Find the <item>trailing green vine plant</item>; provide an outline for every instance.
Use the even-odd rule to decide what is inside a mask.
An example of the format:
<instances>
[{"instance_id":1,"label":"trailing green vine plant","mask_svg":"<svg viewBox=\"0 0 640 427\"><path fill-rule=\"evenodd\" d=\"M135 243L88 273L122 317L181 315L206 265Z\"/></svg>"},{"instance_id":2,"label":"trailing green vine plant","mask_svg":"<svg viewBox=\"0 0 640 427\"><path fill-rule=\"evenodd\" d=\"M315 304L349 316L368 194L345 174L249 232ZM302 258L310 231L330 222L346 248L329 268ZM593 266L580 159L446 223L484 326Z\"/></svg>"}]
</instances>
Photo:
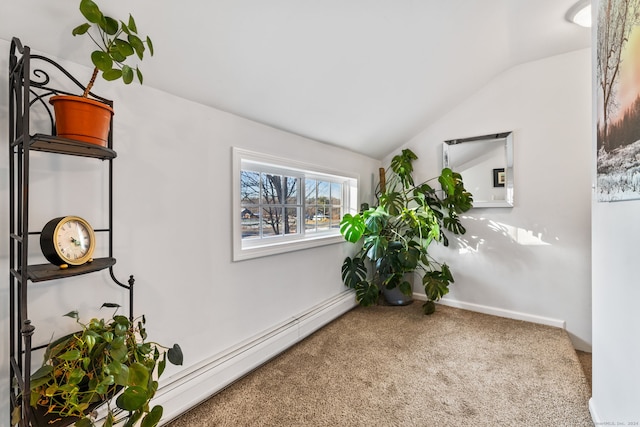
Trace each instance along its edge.
<instances>
[{"instance_id":1,"label":"trailing green vine plant","mask_svg":"<svg viewBox=\"0 0 640 427\"><path fill-rule=\"evenodd\" d=\"M344 258L341 273L344 284L355 290L357 300L361 305L368 306L377 303L382 288L391 289L398 287L405 295L412 295L412 284L404 279L405 273L418 272L422 277L422 283L427 299L423 307L426 315L435 312L435 302L449 292L449 285L455 281L447 263L440 263L430 256L428 249L431 243L435 241L447 246L449 242L444 230L457 234L463 234L467 231L460 221L460 215L472 207L473 197L464 187L461 175L445 167L437 179L440 186L439 190L428 184L435 178L415 185L413 174L413 162L419 158L409 149L404 149L401 153L393 157L389 169L381 169L379 189L376 193L378 207L364 206L361 212L354 215L344 214L340 224L340 232L347 241L361 245L355 256ZM371 266L373 271L369 274Z\"/></svg>"},{"instance_id":2,"label":"trailing green vine plant","mask_svg":"<svg viewBox=\"0 0 640 427\"><path fill-rule=\"evenodd\" d=\"M133 426L140 422L142 427L152 427L157 425L162 417L163 407L159 405L149 406L158 388L158 380L164 371L167 361L175 365L181 365L183 361L182 351L178 343L169 348L147 340L144 315L132 322L127 317L115 314L108 320L93 318L87 323L80 322L77 310L64 315L75 319L81 330L50 343L45 352L43 364L30 378L31 387L30 404L44 416L47 423L59 422L64 419L78 427L95 427L95 408L105 402L108 409L102 427L110 427L122 423L126 427ZM20 408L16 408L14 415L14 425L20 418ZM106 303L101 307L118 308L118 304Z\"/></svg>"}]
</instances>

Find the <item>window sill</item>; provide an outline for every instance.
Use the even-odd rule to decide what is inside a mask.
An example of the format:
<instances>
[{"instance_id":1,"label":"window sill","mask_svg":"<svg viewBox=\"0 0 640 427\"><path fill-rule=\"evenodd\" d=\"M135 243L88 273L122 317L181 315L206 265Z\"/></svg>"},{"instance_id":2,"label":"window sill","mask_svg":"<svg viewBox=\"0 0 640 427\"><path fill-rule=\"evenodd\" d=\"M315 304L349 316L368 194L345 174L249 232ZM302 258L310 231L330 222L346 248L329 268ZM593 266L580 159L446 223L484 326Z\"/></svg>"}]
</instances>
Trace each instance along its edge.
<instances>
[{"instance_id":1,"label":"window sill","mask_svg":"<svg viewBox=\"0 0 640 427\"><path fill-rule=\"evenodd\" d=\"M262 244L251 247L239 248L234 248L233 261L239 261L261 257L279 254L306 249L344 242L344 238L339 234L327 234L319 236L308 237L298 240L293 240L281 241L273 243Z\"/></svg>"}]
</instances>

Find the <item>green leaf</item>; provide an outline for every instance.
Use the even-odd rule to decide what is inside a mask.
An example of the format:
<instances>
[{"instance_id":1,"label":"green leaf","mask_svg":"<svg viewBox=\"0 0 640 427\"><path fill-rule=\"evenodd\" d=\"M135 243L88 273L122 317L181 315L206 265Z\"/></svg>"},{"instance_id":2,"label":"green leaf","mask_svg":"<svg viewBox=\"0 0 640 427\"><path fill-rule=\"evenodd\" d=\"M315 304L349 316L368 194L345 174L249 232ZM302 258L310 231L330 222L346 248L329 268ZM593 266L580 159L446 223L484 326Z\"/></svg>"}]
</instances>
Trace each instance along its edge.
<instances>
[{"instance_id":1,"label":"green leaf","mask_svg":"<svg viewBox=\"0 0 640 427\"><path fill-rule=\"evenodd\" d=\"M58 359L69 361L76 360L80 359L81 355L80 351L77 349L72 349L57 357L60 358Z\"/></svg>"},{"instance_id":2,"label":"green leaf","mask_svg":"<svg viewBox=\"0 0 640 427\"><path fill-rule=\"evenodd\" d=\"M182 365L183 363L183 354L181 348L178 344L174 344L173 347L168 350L167 354L169 362L175 365Z\"/></svg>"},{"instance_id":3,"label":"green leaf","mask_svg":"<svg viewBox=\"0 0 640 427\"><path fill-rule=\"evenodd\" d=\"M103 21L99 22L98 24L101 29L107 34L111 36L116 35L119 29L119 25L118 21L110 17L106 16L105 16Z\"/></svg>"},{"instance_id":4,"label":"green leaf","mask_svg":"<svg viewBox=\"0 0 640 427\"><path fill-rule=\"evenodd\" d=\"M127 26L130 31L134 33L137 33L137 27L134 19L132 15L130 13L129 18L128 24Z\"/></svg>"},{"instance_id":5,"label":"green leaf","mask_svg":"<svg viewBox=\"0 0 640 427\"><path fill-rule=\"evenodd\" d=\"M352 243L356 243L362 236L365 230L365 224L361 215L360 214L352 215L347 213L342 217L340 224L340 232L346 240Z\"/></svg>"},{"instance_id":6,"label":"green leaf","mask_svg":"<svg viewBox=\"0 0 640 427\"><path fill-rule=\"evenodd\" d=\"M120 337L115 339L114 340L110 352L109 352L114 361L123 362L127 359L128 353L128 349L127 347L123 345L117 346L113 345L115 343L117 343Z\"/></svg>"},{"instance_id":7,"label":"green leaf","mask_svg":"<svg viewBox=\"0 0 640 427\"><path fill-rule=\"evenodd\" d=\"M448 287L450 282L453 282L451 274L446 266L446 272L435 271L427 272L423 277L423 284L427 298L430 300L435 301L439 300L442 296L446 295L449 291Z\"/></svg>"},{"instance_id":8,"label":"green leaf","mask_svg":"<svg viewBox=\"0 0 640 427\"><path fill-rule=\"evenodd\" d=\"M404 270L415 270L420 260L421 255L420 251L413 247L408 248L399 252L397 257Z\"/></svg>"},{"instance_id":9,"label":"green leaf","mask_svg":"<svg viewBox=\"0 0 640 427\"><path fill-rule=\"evenodd\" d=\"M423 304L422 309L423 307L423 313L426 315L430 315L434 313L436 309L435 303L432 301L427 301Z\"/></svg>"},{"instance_id":10,"label":"green leaf","mask_svg":"<svg viewBox=\"0 0 640 427\"><path fill-rule=\"evenodd\" d=\"M120 308L121 306L119 304L115 303L103 303L100 308Z\"/></svg>"},{"instance_id":11,"label":"green leaf","mask_svg":"<svg viewBox=\"0 0 640 427\"><path fill-rule=\"evenodd\" d=\"M107 386L114 385L115 383L115 379L113 375L107 375L101 380L99 384L102 385Z\"/></svg>"},{"instance_id":12,"label":"green leaf","mask_svg":"<svg viewBox=\"0 0 640 427\"><path fill-rule=\"evenodd\" d=\"M139 37L133 34L129 34L128 36L128 40L130 44L135 51L139 59L143 59L143 53L145 49L144 43L142 41Z\"/></svg>"},{"instance_id":13,"label":"green leaf","mask_svg":"<svg viewBox=\"0 0 640 427\"><path fill-rule=\"evenodd\" d=\"M53 371L53 367L49 365L43 365L31 375L31 381L32 381L46 377L50 375Z\"/></svg>"},{"instance_id":14,"label":"green leaf","mask_svg":"<svg viewBox=\"0 0 640 427\"><path fill-rule=\"evenodd\" d=\"M143 82L143 77L142 73L138 67L136 67L136 75L141 85Z\"/></svg>"},{"instance_id":15,"label":"green leaf","mask_svg":"<svg viewBox=\"0 0 640 427\"><path fill-rule=\"evenodd\" d=\"M125 316L119 315L117 315L113 317L114 322L117 324L125 326L127 328L130 326L130 322L128 318Z\"/></svg>"},{"instance_id":16,"label":"green leaf","mask_svg":"<svg viewBox=\"0 0 640 427\"><path fill-rule=\"evenodd\" d=\"M113 69L109 70L102 73L102 76L105 80L110 81L116 80L122 77L122 71L118 69Z\"/></svg>"},{"instance_id":17,"label":"green leaf","mask_svg":"<svg viewBox=\"0 0 640 427\"><path fill-rule=\"evenodd\" d=\"M142 410L138 410L131 413L128 419L125 423L123 427L131 427L135 426L142 416L143 414Z\"/></svg>"},{"instance_id":18,"label":"green leaf","mask_svg":"<svg viewBox=\"0 0 640 427\"><path fill-rule=\"evenodd\" d=\"M86 374L85 371L79 368L77 368L70 372L67 382L70 384L79 384Z\"/></svg>"},{"instance_id":19,"label":"green leaf","mask_svg":"<svg viewBox=\"0 0 640 427\"><path fill-rule=\"evenodd\" d=\"M114 332L117 337L124 337L128 330L128 326L124 324L120 323L116 323L114 328Z\"/></svg>"},{"instance_id":20,"label":"green leaf","mask_svg":"<svg viewBox=\"0 0 640 427\"><path fill-rule=\"evenodd\" d=\"M409 149L403 149L401 154L394 156L391 161L391 168L398 177L403 185L404 189L414 185L414 181L412 176L413 170L412 162L419 158Z\"/></svg>"},{"instance_id":21,"label":"green leaf","mask_svg":"<svg viewBox=\"0 0 640 427\"><path fill-rule=\"evenodd\" d=\"M114 48L125 58L129 56L133 55L134 51L133 47L127 42L123 40L117 38L114 42Z\"/></svg>"},{"instance_id":22,"label":"green leaf","mask_svg":"<svg viewBox=\"0 0 640 427\"><path fill-rule=\"evenodd\" d=\"M95 333L91 334L87 334L85 337L85 341L87 345L89 352L90 352L96 343L96 338Z\"/></svg>"},{"instance_id":23,"label":"green leaf","mask_svg":"<svg viewBox=\"0 0 640 427\"><path fill-rule=\"evenodd\" d=\"M412 285L407 281L402 281L398 286L399 290L405 295L411 296L413 292Z\"/></svg>"},{"instance_id":24,"label":"green leaf","mask_svg":"<svg viewBox=\"0 0 640 427\"><path fill-rule=\"evenodd\" d=\"M103 15L96 3L90 0L81 0L79 8L82 14L89 22L94 23L98 23L103 21Z\"/></svg>"},{"instance_id":25,"label":"green leaf","mask_svg":"<svg viewBox=\"0 0 640 427\"><path fill-rule=\"evenodd\" d=\"M46 384L53 379L53 367L49 365L44 365L36 371L31 377L30 386L31 390L34 390L39 387Z\"/></svg>"},{"instance_id":26,"label":"green leaf","mask_svg":"<svg viewBox=\"0 0 640 427\"><path fill-rule=\"evenodd\" d=\"M149 370L142 364L138 362L129 365L129 371L128 380L127 384L131 386L138 386L142 387L146 389L149 379Z\"/></svg>"},{"instance_id":27,"label":"green leaf","mask_svg":"<svg viewBox=\"0 0 640 427\"><path fill-rule=\"evenodd\" d=\"M150 54L150 56L153 56L154 54L154 50L152 40L147 36L146 40L147 46L149 50Z\"/></svg>"},{"instance_id":28,"label":"green leaf","mask_svg":"<svg viewBox=\"0 0 640 427\"><path fill-rule=\"evenodd\" d=\"M122 70L122 78L125 84L129 84L133 81L134 75L134 73L132 69L127 65L123 65Z\"/></svg>"},{"instance_id":29,"label":"green leaf","mask_svg":"<svg viewBox=\"0 0 640 427\"><path fill-rule=\"evenodd\" d=\"M138 345L138 350L141 354L145 355L149 354L152 350L152 347L150 343L144 343Z\"/></svg>"},{"instance_id":30,"label":"green leaf","mask_svg":"<svg viewBox=\"0 0 640 427\"><path fill-rule=\"evenodd\" d=\"M65 317L69 317L73 318L77 320L79 318L78 311L74 311L76 310L69 312L62 316Z\"/></svg>"},{"instance_id":31,"label":"green leaf","mask_svg":"<svg viewBox=\"0 0 640 427\"><path fill-rule=\"evenodd\" d=\"M116 384L121 385L127 385L129 376L129 368L128 366L124 364L120 364L120 369L115 373L114 374L114 380ZM114 361L113 363L119 363Z\"/></svg>"},{"instance_id":32,"label":"green leaf","mask_svg":"<svg viewBox=\"0 0 640 427\"><path fill-rule=\"evenodd\" d=\"M366 237L364 247L368 248L367 251L367 257L373 261L375 261L382 257L385 253L387 249L388 245L388 241L386 237L377 235Z\"/></svg>"},{"instance_id":33,"label":"green leaf","mask_svg":"<svg viewBox=\"0 0 640 427\"><path fill-rule=\"evenodd\" d=\"M165 354L161 361L158 364L158 377L161 377L166 367L166 354Z\"/></svg>"},{"instance_id":34,"label":"green leaf","mask_svg":"<svg viewBox=\"0 0 640 427\"><path fill-rule=\"evenodd\" d=\"M387 192L389 193L382 194L380 198L380 203L386 210L390 215L398 215L402 212L405 207L406 200L403 194L399 192Z\"/></svg>"},{"instance_id":35,"label":"green leaf","mask_svg":"<svg viewBox=\"0 0 640 427\"><path fill-rule=\"evenodd\" d=\"M75 27L72 31L72 35L74 36L78 35L82 35L86 33L91 28L91 24L87 23L85 23Z\"/></svg>"},{"instance_id":36,"label":"green leaf","mask_svg":"<svg viewBox=\"0 0 640 427\"><path fill-rule=\"evenodd\" d=\"M355 258L346 257L343 263L341 270L341 275L343 282L346 286L350 288L355 289L357 284L362 281L366 279L367 273L367 269L362 258L358 257L353 257Z\"/></svg>"},{"instance_id":37,"label":"green leaf","mask_svg":"<svg viewBox=\"0 0 640 427\"><path fill-rule=\"evenodd\" d=\"M91 58L92 62L98 69L102 71L106 71L112 69L113 61L110 56L106 53L100 50L92 51Z\"/></svg>"},{"instance_id":38,"label":"green leaf","mask_svg":"<svg viewBox=\"0 0 640 427\"><path fill-rule=\"evenodd\" d=\"M466 234L466 229L461 223L459 219L453 211L449 211L449 216L443 219L443 224L447 230L451 231L455 234Z\"/></svg>"},{"instance_id":39,"label":"green leaf","mask_svg":"<svg viewBox=\"0 0 640 427\"><path fill-rule=\"evenodd\" d=\"M147 403L148 397L147 390L141 387L137 386L132 386L126 388L122 394L120 394L116 400L116 405L120 408L126 411L134 411L143 407Z\"/></svg>"},{"instance_id":40,"label":"green leaf","mask_svg":"<svg viewBox=\"0 0 640 427\"><path fill-rule=\"evenodd\" d=\"M365 306L370 306L376 304L378 300L379 294L379 288L374 284L367 281L360 281L356 286L356 299L360 305Z\"/></svg>"},{"instance_id":41,"label":"green leaf","mask_svg":"<svg viewBox=\"0 0 640 427\"><path fill-rule=\"evenodd\" d=\"M143 419L141 423L141 427L156 427L162 417L163 411L163 407L156 404L152 409Z\"/></svg>"},{"instance_id":42,"label":"green leaf","mask_svg":"<svg viewBox=\"0 0 640 427\"><path fill-rule=\"evenodd\" d=\"M378 234L387 226L389 219L390 215L386 211L384 207L380 206L375 209L371 209L364 212L364 218L366 230L366 233L374 234Z\"/></svg>"},{"instance_id":43,"label":"green leaf","mask_svg":"<svg viewBox=\"0 0 640 427\"><path fill-rule=\"evenodd\" d=\"M438 179L443 189L447 195L453 195L455 191L455 187L456 183L453 174L452 170L449 168L445 168L441 171L441 175Z\"/></svg>"}]
</instances>

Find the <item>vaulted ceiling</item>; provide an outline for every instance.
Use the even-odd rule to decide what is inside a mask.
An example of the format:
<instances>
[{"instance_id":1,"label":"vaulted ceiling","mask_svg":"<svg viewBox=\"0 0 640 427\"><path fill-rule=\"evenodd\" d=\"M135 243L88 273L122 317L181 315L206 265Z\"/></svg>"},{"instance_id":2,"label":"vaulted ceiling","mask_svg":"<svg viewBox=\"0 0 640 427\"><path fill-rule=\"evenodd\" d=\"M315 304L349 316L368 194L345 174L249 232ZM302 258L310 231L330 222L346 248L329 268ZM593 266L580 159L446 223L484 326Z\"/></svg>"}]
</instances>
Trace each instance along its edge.
<instances>
[{"instance_id":1,"label":"vaulted ceiling","mask_svg":"<svg viewBox=\"0 0 640 427\"><path fill-rule=\"evenodd\" d=\"M575 0L192 0L181 1L152 0L97 0L104 12L124 20L130 12L135 16L140 33L152 36L157 55L140 64L145 76L145 85L282 129L378 158L384 157L506 69L522 63L589 47L591 43L590 31L567 22L563 17ZM70 30L83 21L77 10L79 1L23 0L5 0L0 7L0 38L8 40L17 35L34 49L87 65L89 41L71 37Z\"/></svg>"}]
</instances>

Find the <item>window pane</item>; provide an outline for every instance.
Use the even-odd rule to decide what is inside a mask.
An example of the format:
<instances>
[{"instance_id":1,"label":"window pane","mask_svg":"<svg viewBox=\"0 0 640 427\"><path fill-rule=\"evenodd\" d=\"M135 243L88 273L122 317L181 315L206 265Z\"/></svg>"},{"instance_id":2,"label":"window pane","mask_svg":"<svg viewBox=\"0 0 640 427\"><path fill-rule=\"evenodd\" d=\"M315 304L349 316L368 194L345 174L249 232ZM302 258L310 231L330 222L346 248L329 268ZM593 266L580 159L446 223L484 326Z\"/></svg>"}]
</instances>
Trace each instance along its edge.
<instances>
[{"instance_id":1,"label":"window pane","mask_svg":"<svg viewBox=\"0 0 640 427\"><path fill-rule=\"evenodd\" d=\"M318 181L317 188L318 199L317 203L318 205L322 205L329 204L330 198L330 183L322 181Z\"/></svg>"},{"instance_id":2,"label":"window pane","mask_svg":"<svg viewBox=\"0 0 640 427\"><path fill-rule=\"evenodd\" d=\"M298 204L298 179L294 177L284 177L284 183L283 187L286 189L285 200L285 204Z\"/></svg>"},{"instance_id":3,"label":"window pane","mask_svg":"<svg viewBox=\"0 0 640 427\"><path fill-rule=\"evenodd\" d=\"M340 206L342 203L342 184L338 183L331 183L331 204L335 206Z\"/></svg>"},{"instance_id":4,"label":"window pane","mask_svg":"<svg viewBox=\"0 0 640 427\"><path fill-rule=\"evenodd\" d=\"M264 237L270 236L274 236L282 234L281 230L282 212L282 207L265 207L262 212L263 216L262 218L263 234Z\"/></svg>"},{"instance_id":5,"label":"window pane","mask_svg":"<svg viewBox=\"0 0 640 427\"><path fill-rule=\"evenodd\" d=\"M286 213L285 223L286 225L284 233L288 235L293 234L298 234L297 226L298 208L285 208L285 215Z\"/></svg>"},{"instance_id":6,"label":"window pane","mask_svg":"<svg viewBox=\"0 0 640 427\"><path fill-rule=\"evenodd\" d=\"M331 208L331 228L339 228L339 226L341 218L341 208L339 207L335 207Z\"/></svg>"},{"instance_id":7,"label":"window pane","mask_svg":"<svg viewBox=\"0 0 640 427\"><path fill-rule=\"evenodd\" d=\"M244 208L241 212L241 223L242 239L260 238L260 227L259 208Z\"/></svg>"},{"instance_id":8,"label":"window pane","mask_svg":"<svg viewBox=\"0 0 640 427\"><path fill-rule=\"evenodd\" d=\"M305 203L308 205L314 205L316 202L316 181L312 179L305 179Z\"/></svg>"},{"instance_id":9,"label":"window pane","mask_svg":"<svg viewBox=\"0 0 640 427\"><path fill-rule=\"evenodd\" d=\"M257 205L260 200L260 174L256 172L246 171L241 171L241 204L252 204Z\"/></svg>"},{"instance_id":10,"label":"window pane","mask_svg":"<svg viewBox=\"0 0 640 427\"><path fill-rule=\"evenodd\" d=\"M304 223L306 232L307 231L311 231L315 230L316 225L315 222L316 222L314 218L316 214L316 210L315 206L309 207L311 206L306 206L305 209L305 219Z\"/></svg>"},{"instance_id":11,"label":"window pane","mask_svg":"<svg viewBox=\"0 0 640 427\"><path fill-rule=\"evenodd\" d=\"M318 206L316 216L316 223L317 231L328 230L330 225L330 217L331 211L330 207L324 205L322 206Z\"/></svg>"},{"instance_id":12,"label":"window pane","mask_svg":"<svg viewBox=\"0 0 640 427\"><path fill-rule=\"evenodd\" d=\"M282 178L280 175L262 174L262 184L263 192L262 190L263 202L265 204L281 204L282 202L283 189L282 186Z\"/></svg>"}]
</instances>

